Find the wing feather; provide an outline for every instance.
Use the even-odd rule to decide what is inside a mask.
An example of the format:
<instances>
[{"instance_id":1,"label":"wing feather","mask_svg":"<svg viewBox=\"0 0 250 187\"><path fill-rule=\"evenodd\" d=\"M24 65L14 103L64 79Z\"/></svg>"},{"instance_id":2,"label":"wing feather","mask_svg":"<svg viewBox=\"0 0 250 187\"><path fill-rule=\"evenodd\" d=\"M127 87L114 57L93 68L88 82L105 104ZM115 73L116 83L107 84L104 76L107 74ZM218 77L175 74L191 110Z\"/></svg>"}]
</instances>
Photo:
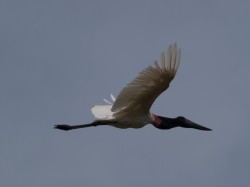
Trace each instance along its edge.
<instances>
[{"instance_id":1,"label":"wing feather","mask_svg":"<svg viewBox=\"0 0 250 187\"><path fill-rule=\"evenodd\" d=\"M170 82L172 81L175 75L179 65L181 53L179 48L177 52L177 47L175 43L174 45L169 46L167 53L167 64L165 61L165 56L164 51L161 55L159 64L154 60L154 66L149 66L139 73L139 74L134 80L124 87L118 96L113 105L111 110L117 118L126 116L131 115L135 115L148 114L151 107L156 98L169 87Z\"/></svg>"}]
</instances>

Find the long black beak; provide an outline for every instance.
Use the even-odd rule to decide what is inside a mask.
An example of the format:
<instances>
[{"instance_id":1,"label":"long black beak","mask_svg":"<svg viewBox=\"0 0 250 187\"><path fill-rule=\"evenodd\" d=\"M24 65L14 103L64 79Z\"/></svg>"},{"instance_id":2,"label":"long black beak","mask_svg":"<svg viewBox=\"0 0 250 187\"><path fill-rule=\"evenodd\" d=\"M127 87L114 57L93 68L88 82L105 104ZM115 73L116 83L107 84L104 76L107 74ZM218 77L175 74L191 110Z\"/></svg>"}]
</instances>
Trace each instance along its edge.
<instances>
[{"instance_id":1,"label":"long black beak","mask_svg":"<svg viewBox=\"0 0 250 187\"><path fill-rule=\"evenodd\" d=\"M185 120L181 125L181 127L188 128L192 128L200 130L208 131L212 131L213 130L206 127L200 125L187 119L185 119Z\"/></svg>"}]
</instances>

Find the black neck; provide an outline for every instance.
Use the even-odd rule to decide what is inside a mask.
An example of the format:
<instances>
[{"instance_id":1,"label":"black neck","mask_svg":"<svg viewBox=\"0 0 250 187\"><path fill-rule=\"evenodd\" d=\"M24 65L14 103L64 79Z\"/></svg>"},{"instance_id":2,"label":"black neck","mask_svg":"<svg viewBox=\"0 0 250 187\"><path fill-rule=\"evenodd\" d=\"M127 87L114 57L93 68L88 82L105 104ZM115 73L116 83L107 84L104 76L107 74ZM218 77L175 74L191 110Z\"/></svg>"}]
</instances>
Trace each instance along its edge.
<instances>
[{"instance_id":1,"label":"black neck","mask_svg":"<svg viewBox=\"0 0 250 187\"><path fill-rule=\"evenodd\" d=\"M158 116L161 120L161 123L159 124L157 128L162 129L170 129L178 126L178 124L176 122L176 118L170 118Z\"/></svg>"}]
</instances>

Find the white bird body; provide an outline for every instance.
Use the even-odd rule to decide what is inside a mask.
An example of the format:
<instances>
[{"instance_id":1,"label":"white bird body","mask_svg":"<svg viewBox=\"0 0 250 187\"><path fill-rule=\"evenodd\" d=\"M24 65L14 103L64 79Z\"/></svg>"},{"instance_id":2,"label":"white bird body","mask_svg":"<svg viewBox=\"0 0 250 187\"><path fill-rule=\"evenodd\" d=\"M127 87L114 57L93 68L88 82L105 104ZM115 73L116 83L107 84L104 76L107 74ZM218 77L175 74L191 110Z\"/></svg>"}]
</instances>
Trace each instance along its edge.
<instances>
[{"instance_id":1,"label":"white bird body","mask_svg":"<svg viewBox=\"0 0 250 187\"><path fill-rule=\"evenodd\" d=\"M96 119L95 121L89 124L77 125L70 125L64 124L55 126L55 128L63 130L68 130L103 125L108 125L123 129L130 128L141 128L148 124L152 124L159 129L170 129L179 126L187 128L195 128L201 130L212 130L195 123L181 116L174 118L170 118L158 116L150 112L150 108L157 97L168 88L170 83L174 78L178 68L181 54L180 49L178 51L176 44L169 46L165 61L165 56L164 51L161 55L159 64L156 60L153 66L149 66L139 73L137 77L123 88L116 99L111 93L111 102L105 99L106 105L96 105L90 109Z\"/></svg>"},{"instance_id":2,"label":"white bird body","mask_svg":"<svg viewBox=\"0 0 250 187\"><path fill-rule=\"evenodd\" d=\"M105 99L103 100L109 105L97 105L92 108L91 111L97 120L106 120L115 121L116 123L110 125L120 128L141 128L150 123L154 125L155 121L154 115L150 111L151 106L155 100L161 93L167 89L170 83L174 77L178 68L180 60L180 50L177 51L176 44L169 46L167 54L167 63L165 63L165 53L163 52L160 59L160 65L154 60L154 66L149 66L145 69L139 73L137 77L125 87L122 90L116 99L111 93L112 102Z\"/></svg>"},{"instance_id":3,"label":"white bird body","mask_svg":"<svg viewBox=\"0 0 250 187\"><path fill-rule=\"evenodd\" d=\"M109 100L104 99L105 102L109 104L105 105L95 105L95 106L91 108L91 111L94 116L97 119L95 120L108 121L116 121L116 123L110 125L119 128L125 129L128 128L141 128L145 126L147 124L152 123L154 118L152 114L144 115L133 114L128 117L130 118L121 118L115 117L115 112L112 112L112 108L113 106L112 102L108 101ZM114 104L115 101L115 98L111 93L111 98Z\"/></svg>"}]
</instances>

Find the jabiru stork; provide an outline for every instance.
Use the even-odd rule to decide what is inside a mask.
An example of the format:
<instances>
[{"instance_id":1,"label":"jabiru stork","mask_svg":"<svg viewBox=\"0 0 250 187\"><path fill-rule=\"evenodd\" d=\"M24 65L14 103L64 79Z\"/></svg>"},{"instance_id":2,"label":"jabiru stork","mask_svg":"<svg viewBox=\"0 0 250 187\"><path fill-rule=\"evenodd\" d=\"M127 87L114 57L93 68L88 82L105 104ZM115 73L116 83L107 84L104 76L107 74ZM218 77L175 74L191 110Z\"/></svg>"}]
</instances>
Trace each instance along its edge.
<instances>
[{"instance_id":1,"label":"jabiru stork","mask_svg":"<svg viewBox=\"0 0 250 187\"><path fill-rule=\"evenodd\" d=\"M170 45L167 51L166 60L164 52L160 55L160 63L154 61L154 66L149 66L139 73L137 77L123 88L116 99L111 93L112 103L105 99L106 105L96 105L90 109L96 119L92 123L80 125L69 125L65 124L55 125L54 128L67 131L68 130L96 126L107 125L123 129L130 128L141 128L148 124L150 124L159 129L170 129L176 127L192 128L200 130L209 131L211 130L181 116L174 118L163 117L152 113L150 109L156 98L168 88L176 73L179 65L181 54L181 50L177 48L176 44Z\"/></svg>"}]
</instances>

